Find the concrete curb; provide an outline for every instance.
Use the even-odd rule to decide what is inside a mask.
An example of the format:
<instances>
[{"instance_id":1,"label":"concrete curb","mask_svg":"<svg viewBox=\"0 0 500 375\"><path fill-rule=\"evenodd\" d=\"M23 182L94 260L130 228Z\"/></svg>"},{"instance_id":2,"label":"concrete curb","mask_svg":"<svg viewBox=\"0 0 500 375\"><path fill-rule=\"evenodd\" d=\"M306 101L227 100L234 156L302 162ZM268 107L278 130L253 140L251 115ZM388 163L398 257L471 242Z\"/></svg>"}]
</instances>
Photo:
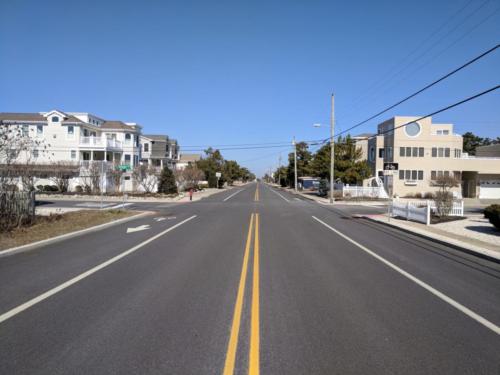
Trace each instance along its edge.
<instances>
[{"instance_id":1,"label":"concrete curb","mask_svg":"<svg viewBox=\"0 0 500 375\"><path fill-rule=\"evenodd\" d=\"M30 243L16 247L3 250L0 251L0 257L4 257L18 253L28 251L50 244L54 243L59 242L66 239L76 237L88 233L97 231L116 225L120 224L140 218L151 214L151 212L147 211L132 216L112 221L95 226L72 232L71 232L54 237Z\"/></svg>"},{"instance_id":2,"label":"concrete curb","mask_svg":"<svg viewBox=\"0 0 500 375\"><path fill-rule=\"evenodd\" d=\"M403 232L410 234L450 247L454 248L456 250L488 260L496 263L500 263L500 254L498 254L493 251L485 249L481 250L468 247L450 242L427 235L420 232L416 232L409 229L405 228L389 223L377 220L372 218L368 216L360 215L359 217L372 222L381 224L391 228L397 229Z\"/></svg>"}]
</instances>

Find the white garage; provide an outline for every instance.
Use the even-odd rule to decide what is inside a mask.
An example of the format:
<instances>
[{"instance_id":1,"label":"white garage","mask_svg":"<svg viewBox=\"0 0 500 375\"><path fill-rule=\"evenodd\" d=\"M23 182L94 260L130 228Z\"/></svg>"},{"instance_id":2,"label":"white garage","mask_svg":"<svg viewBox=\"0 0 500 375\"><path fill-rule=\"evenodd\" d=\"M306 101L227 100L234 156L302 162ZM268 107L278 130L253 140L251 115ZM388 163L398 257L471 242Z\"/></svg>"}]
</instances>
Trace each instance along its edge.
<instances>
[{"instance_id":1,"label":"white garage","mask_svg":"<svg viewBox=\"0 0 500 375\"><path fill-rule=\"evenodd\" d=\"M480 184L479 197L481 199L500 199L500 180L480 180Z\"/></svg>"}]
</instances>

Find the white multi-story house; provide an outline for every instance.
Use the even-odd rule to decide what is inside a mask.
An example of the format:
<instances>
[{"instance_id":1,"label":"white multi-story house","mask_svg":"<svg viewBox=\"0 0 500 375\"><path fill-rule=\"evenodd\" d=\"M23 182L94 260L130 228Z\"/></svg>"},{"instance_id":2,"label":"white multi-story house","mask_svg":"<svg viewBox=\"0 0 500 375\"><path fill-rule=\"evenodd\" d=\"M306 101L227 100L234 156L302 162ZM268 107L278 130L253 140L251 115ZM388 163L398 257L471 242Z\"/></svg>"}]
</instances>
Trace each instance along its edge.
<instances>
[{"instance_id":1,"label":"white multi-story house","mask_svg":"<svg viewBox=\"0 0 500 375\"><path fill-rule=\"evenodd\" d=\"M71 112L65 112L57 110L53 110L49 112L29 113L0 113L0 121L3 126L16 125L22 129L23 134L39 140L39 149L34 149L27 153L20 155L21 163L28 158L35 164L49 164L57 162L73 162L81 165L93 161L100 161L108 169L120 165L127 165L131 168L139 164L141 153L140 141L141 127L135 123L126 123L119 121L109 121L89 113ZM132 183L126 183L127 189L133 189ZM125 181L130 181L130 176L124 176Z\"/></svg>"}]
</instances>

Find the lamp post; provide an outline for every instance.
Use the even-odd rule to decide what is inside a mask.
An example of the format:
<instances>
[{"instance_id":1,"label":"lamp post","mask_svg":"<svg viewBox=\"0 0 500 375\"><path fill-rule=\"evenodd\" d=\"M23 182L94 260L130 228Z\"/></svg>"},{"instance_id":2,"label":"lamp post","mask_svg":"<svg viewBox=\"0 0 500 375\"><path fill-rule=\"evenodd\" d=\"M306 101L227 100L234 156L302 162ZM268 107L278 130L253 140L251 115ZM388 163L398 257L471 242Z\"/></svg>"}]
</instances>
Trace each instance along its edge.
<instances>
[{"instance_id":1,"label":"lamp post","mask_svg":"<svg viewBox=\"0 0 500 375\"><path fill-rule=\"evenodd\" d=\"M297 150L296 145L295 136L293 137L293 141L292 143L294 147L294 191L297 192Z\"/></svg>"},{"instance_id":2,"label":"lamp post","mask_svg":"<svg viewBox=\"0 0 500 375\"><path fill-rule=\"evenodd\" d=\"M330 184L330 188L329 199L330 203L334 203L334 93L331 96L331 106L330 129ZM312 125L315 127L321 127L323 124L316 123Z\"/></svg>"}]
</instances>

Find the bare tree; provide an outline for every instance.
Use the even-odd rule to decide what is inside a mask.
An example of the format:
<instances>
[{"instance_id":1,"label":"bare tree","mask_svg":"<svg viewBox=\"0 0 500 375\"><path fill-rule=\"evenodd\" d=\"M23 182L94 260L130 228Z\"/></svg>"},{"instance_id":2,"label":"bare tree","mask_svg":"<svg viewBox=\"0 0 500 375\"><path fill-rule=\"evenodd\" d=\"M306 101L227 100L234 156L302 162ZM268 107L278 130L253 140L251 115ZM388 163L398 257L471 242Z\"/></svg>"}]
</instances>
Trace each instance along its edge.
<instances>
[{"instance_id":1,"label":"bare tree","mask_svg":"<svg viewBox=\"0 0 500 375\"><path fill-rule=\"evenodd\" d=\"M460 181L453 176L445 175L438 177L432 181L432 185L439 188L438 192L435 193L435 198L437 213L440 216L448 216L451 211L453 207L453 195L450 191L450 189L460 186Z\"/></svg>"},{"instance_id":2,"label":"bare tree","mask_svg":"<svg viewBox=\"0 0 500 375\"><path fill-rule=\"evenodd\" d=\"M158 180L158 175L157 169L153 167L148 165L138 165L133 169L132 174L134 181L143 189L145 193L151 193L154 189L157 184Z\"/></svg>"},{"instance_id":3,"label":"bare tree","mask_svg":"<svg viewBox=\"0 0 500 375\"><path fill-rule=\"evenodd\" d=\"M188 165L183 170L175 170L174 175L179 186L185 189L197 188L199 181L204 180L204 172L195 165Z\"/></svg>"},{"instance_id":4,"label":"bare tree","mask_svg":"<svg viewBox=\"0 0 500 375\"><path fill-rule=\"evenodd\" d=\"M83 191L88 194L93 193L99 193L101 189L101 179L103 175L101 161L90 161L81 168L79 176Z\"/></svg>"},{"instance_id":5,"label":"bare tree","mask_svg":"<svg viewBox=\"0 0 500 375\"><path fill-rule=\"evenodd\" d=\"M49 179L54 182L60 192L63 193L68 191L70 179L78 174L78 165L75 163L67 161L58 161L52 165Z\"/></svg>"},{"instance_id":6,"label":"bare tree","mask_svg":"<svg viewBox=\"0 0 500 375\"><path fill-rule=\"evenodd\" d=\"M0 231L11 230L14 227L29 223L34 219L34 172L32 168L35 162L35 153L46 152L47 148L43 141L29 135L29 126L16 124L6 123L0 120ZM18 181L22 181L22 186L25 192L18 192Z\"/></svg>"}]
</instances>

